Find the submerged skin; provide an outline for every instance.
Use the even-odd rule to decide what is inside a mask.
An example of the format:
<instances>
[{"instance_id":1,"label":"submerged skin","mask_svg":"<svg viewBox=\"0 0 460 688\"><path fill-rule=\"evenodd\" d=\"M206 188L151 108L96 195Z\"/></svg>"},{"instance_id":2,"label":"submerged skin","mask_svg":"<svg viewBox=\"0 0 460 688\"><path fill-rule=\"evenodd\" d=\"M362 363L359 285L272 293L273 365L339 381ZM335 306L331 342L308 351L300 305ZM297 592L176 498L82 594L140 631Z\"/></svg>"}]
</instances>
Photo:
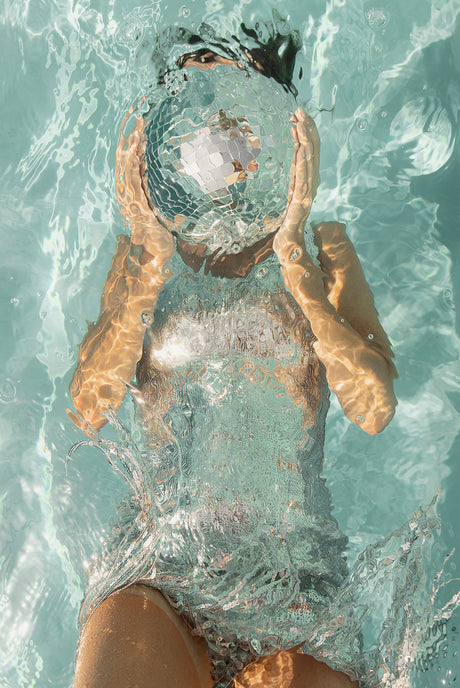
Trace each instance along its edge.
<instances>
[{"instance_id":1,"label":"submerged skin","mask_svg":"<svg viewBox=\"0 0 460 688\"><path fill-rule=\"evenodd\" d=\"M315 226L315 240L319 248L319 268L307 253L303 234L319 182L319 137L313 120L299 108L293 116L294 152L286 213L278 220L279 230L259 249L217 259L208 267L213 275L246 275L252 266L274 251L279 259L285 284L301 308L315 336L314 349L325 367L328 383L337 396L347 417L371 435L380 432L391 420L397 402L392 387L396 374L390 344L379 322L372 295L355 252L342 223L328 222ZM134 131L126 138L123 124L117 151L116 191L121 210L132 235L120 237L103 292L99 320L91 326L80 347L78 364L70 389L77 413L67 412L83 431L93 437L105 423L108 408L119 409L141 357L146 326L151 324L158 295L170 275L167 267L176 247L170 230L180 226L182 218L166 223L151 205L145 182L143 119L138 117ZM74 688L181 686L208 688L212 683L205 642L193 636L159 592L143 586L132 586L107 598L95 611L82 632ZM322 688L345 688L356 685L348 677L293 649L252 663L234 680L234 688ZM177 249L187 264L204 262L202 247L178 244ZM207 70L223 59L198 65Z\"/></svg>"},{"instance_id":2,"label":"submerged skin","mask_svg":"<svg viewBox=\"0 0 460 688\"><path fill-rule=\"evenodd\" d=\"M157 591L142 585L135 585L112 595L101 603L91 617L81 637L75 679L72 688L212 688L213 684L205 640L192 635L182 620L171 608L163 596ZM296 653L296 648L250 663L231 684L232 688L357 688L357 684L353 682L343 673L335 672L326 665L309 656Z\"/></svg>"}]
</instances>

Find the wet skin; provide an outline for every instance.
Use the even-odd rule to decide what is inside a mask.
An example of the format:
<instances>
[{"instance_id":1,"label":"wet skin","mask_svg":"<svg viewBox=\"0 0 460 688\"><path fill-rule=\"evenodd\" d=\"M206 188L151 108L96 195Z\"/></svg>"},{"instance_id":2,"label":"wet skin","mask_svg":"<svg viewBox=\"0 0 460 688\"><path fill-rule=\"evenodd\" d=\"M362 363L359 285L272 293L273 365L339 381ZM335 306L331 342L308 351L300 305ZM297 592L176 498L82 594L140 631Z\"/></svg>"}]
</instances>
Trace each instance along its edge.
<instances>
[{"instance_id":1,"label":"wet skin","mask_svg":"<svg viewBox=\"0 0 460 688\"><path fill-rule=\"evenodd\" d=\"M336 394L348 418L370 434L379 433L391 419L397 402L393 390L394 369L390 344L378 320L371 292L366 282L358 258L342 224L337 222L320 223L315 229L320 266L315 264L306 249L303 233L319 183L319 136L313 120L300 109L292 116L293 156L287 205L282 217L269 219L276 231L259 245L236 256L206 257L204 248L177 241L177 248L185 262L199 267L203 262L214 275L243 276L258 262L274 251L279 259L285 284L302 310L315 336L314 349L325 367L328 383ZM119 237L117 247L102 295L99 319L89 329L80 347L78 364L70 389L77 413L68 412L74 423L93 437L106 421L104 414L108 407L119 409L141 357L145 330L144 314L153 314L159 293L170 275L167 267L176 247L171 231L179 227L184 218L167 221L159 216L149 199L145 176L144 119L138 118L133 132L126 138L123 124L117 151L116 178L117 199L131 235ZM137 685L145 687L183 685L180 672L184 669L188 686L212 686L203 642L199 647L171 610L168 626L158 592L136 590L113 595L98 607L82 633L75 688ZM293 650L250 664L235 681L235 687L326 688L344 688L354 685L345 675ZM168 628L176 648L172 664L166 670L167 645L155 652L155 628ZM194 64L208 70L220 62L233 63L223 58L198 63L187 60L183 66ZM183 653L177 651L177 627L183 638ZM126 652L126 633L134 641L133 649ZM156 682L160 664L166 672L160 683ZM136 611L142 596L142 613ZM136 679L131 660L134 652ZM144 652L147 640L150 652Z\"/></svg>"},{"instance_id":2,"label":"wet skin","mask_svg":"<svg viewBox=\"0 0 460 688\"><path fill-rule=\"evenodd\" d=\"M213 684L205 641L192 635L183 622L159 592L143 585L136 585L114 594L102 602L91 617L84 629L80 642L74 688L166 688L211 688ZM359 688L344 673L334 671L325 664L303 654L298 654L295 648L251 663L234 680L229 688Z\"/></svg>"}]
</instances>

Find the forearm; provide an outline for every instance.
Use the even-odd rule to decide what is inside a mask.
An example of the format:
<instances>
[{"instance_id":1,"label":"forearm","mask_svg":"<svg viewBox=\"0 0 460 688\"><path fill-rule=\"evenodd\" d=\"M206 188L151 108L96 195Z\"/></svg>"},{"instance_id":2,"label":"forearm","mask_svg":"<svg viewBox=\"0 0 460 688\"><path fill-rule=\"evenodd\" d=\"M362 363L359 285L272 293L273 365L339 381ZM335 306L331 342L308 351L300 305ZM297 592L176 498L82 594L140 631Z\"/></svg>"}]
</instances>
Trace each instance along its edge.
<instances>
[{"instance_id":1,"label":"forearm","mask_svg":"<svg viewBox=\"0 0 460 688\"><path fill-rule=\"evenodd\" d=\"M340 223L325 223L320 254L323 270L316 266L307 252L303 232L319 182L319 161L320 143L318 133L313 120L301 110L297 110L292 119L295 148L291 170L291 180L286 213L273 242L273 248L279 259L285 283L302 309L317 340L313 345L325 367L328 381L338 398L347 416L367 432L373 434L383 429L393 415L396 400L393 391L392 380L396 373L391 361L391 348L378 322L372 296L361 269L356 255ZM342 306L349 316L349 321L342 313ZM370 323L375 329L366 330Z\"/></svg>"},{"instance_id":2,"label":"forearm","mask_svg":"<svg viewBox=\"0 0 460 688\"><path fill-rule=\"evenodd\" d=\"M337 311L365 340L369 340L372 344L372 349L382 354L387 361L395 378L397 373L393 363L393 354L389 340L379 320L372 292L365 278L361 264L354 248L346 233L345 225L338 222L326 222L315 227L315 240L319 246L318 258L322 269L325 274L325 288L327 297Z\"/></svg>"},{"instance_id":3,"label":"forearm","mask_svg":"<svg viewBox=\"0 0 460 688\"><path fill-rule=\"evenodd\" d=\"M373 340L366 339L340 314L326 296L325 285L325 276L322 270L313 263L306 252L302 251L295 261L284 260L282 265L285 282L310 323L312 331L316 339L314 347L320 359L325 365L328 383L337 396L348 418L371 435L381 431L393 416L396 403L392 383L394 371L389 363L373 345Z\"/></svg>"},{"instance_id":4,"label":"forearm","mask_svg":"<svg viewBox=\"0 0 460 688\"><path fill-rule=\"evenodd\" d=\"M78 415L68 413L77 425L88 432L87 423L97 430L107 421L103 414L108 406L118 410L126 393L126 385L134 378L137 363L141 356L146 325L150 324L159 293L169 275L164 266L169 258L165 254L161 260L150 255L140 247L131 245L127 237L122 237L119 241L114 259L106 281L101 301L101 311L97 322L91 325L80 346L78 364L70 388L72 399Z\"/></svg>"}]
</instances>

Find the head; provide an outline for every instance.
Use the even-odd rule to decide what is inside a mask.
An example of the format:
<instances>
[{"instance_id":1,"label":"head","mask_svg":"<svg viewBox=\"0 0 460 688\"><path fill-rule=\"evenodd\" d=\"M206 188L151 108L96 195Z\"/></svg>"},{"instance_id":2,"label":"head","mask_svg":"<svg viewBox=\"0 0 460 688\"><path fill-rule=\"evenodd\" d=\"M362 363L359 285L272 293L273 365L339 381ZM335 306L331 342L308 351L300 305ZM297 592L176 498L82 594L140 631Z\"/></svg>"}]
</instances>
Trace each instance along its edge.
<instances>
[{"instance_id":1,"label":"head","mask_svg":"<svg viewBox=\"0 0 460 688\"><path fill-rule=\"evenodd\" d=\"M289 184L288 177L292 159L290 114L296 109L295 99L274 81L266 79L260 72L241 69L235 62L218 60L208 53L198 59L190 56L183 60L184 80L174 93L166 89L164 98L155 100L146 118L146 155L149 188L152 203L161 215L174 223L174 230L187 242L206 245L208 254L216 252L236 254L272 233L274 220L285 210Z\"/></svg>"},{"instance_id":2,"label":"head","mask_svg":"<svg viewBox=\"0 0 460 688\"><path fill-rule=\"evenodd\" d=\"M208 26L205 38L181 28L174 28L162 42L165 48L184 44L185 51L172 68L165 69L166 61L159 50L152 56L162 74L159 83L173 91L178 84L196 80L195 74L207 75L236 74L240 85L254 84L259 79L259 93L269 96L258 110L255 106L258 96L249 98L248 106L235 111L232 106L236 101L206 108L206 114L192 130L167 131L166 137L156 136L160 127L152 121L148 129L155 146L166 148L166 163L171 174L167 185L157 172L152 154L148 160L149 184L153 203L178 238L178 250L196 270L206 259L206 269L229 274L241 274L241 263L248 269L268 255L266 251L279 224L279 216L284 211L287 194L287 175L291 161L291 146L284 146L286 157L281 161L272 155L273 147L281 148L279 126L271 127L267 114L278 101L285 102L284 137L291 141L288 112L293 110L297 91L292 83L295 57L301 45L297 33L287 31L281 34L267 25L269 36L264 42L260 39L261 31L255 32L242 25L241 29L247 40L240 40L232 35L232 41L212 35ZM170 207L162 203L163 191L169 200ZM272 85L278 92L274 98L269 95ZM191 108L183 108L184 115L192 112ZM224 240L220 240L218 230L223 230ZM173 118L164 112L164 117L170 122Z\"/></svg>"}]
</instances>

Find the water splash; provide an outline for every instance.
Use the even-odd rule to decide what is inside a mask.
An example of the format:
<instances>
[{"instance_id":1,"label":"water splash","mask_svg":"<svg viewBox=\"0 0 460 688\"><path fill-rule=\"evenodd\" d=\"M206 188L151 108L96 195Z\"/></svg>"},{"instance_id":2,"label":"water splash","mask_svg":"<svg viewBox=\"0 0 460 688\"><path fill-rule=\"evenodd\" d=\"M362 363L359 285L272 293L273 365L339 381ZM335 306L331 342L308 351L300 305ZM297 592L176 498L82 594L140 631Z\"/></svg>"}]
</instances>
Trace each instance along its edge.
<instances>
[{"instance_id":1,"label":"water splash","mask_svg":"<svg viewBox=\"0 0 460 688\"><path fill-rule=\"evenodd\" d=\"M130 432L112 411L108 418L119 434L119 441L85 441L72 448L71 455L84 444L98 447L129 485L130 493L119 509L118 517L100 560L93 560L89 591L81 610L81 622L85 622L96 605L109 594L136 581L158 586L178 609L207 640L211 650L222 652L222 639L228 648L225 636L216 637L217 628L242 636L251 648L249 656L239 658L244 665L249 659L293 646L306 639L305 651L338 670L358 679L368 688L410 688L412 671L422 668L439 653L439 648L446 638L446 624L460 604L460 592L456 591L444 603L440 603L441 591L449 586L456 590L459 579L445 580L444 569L453 552L447 555L443 566L433 579L430 590L426 588L426 563L436 531L441 527L435 511L436 496L430 505L417 511L407 522L384 538L367 546L350 567L348 575L320 615L306 614L297 589L290 584L284 589L291 612L289 626L292 642L287 642L277 619L277 633L265 636L254 628L251 616L241 616L241 608L252 606L251 593L245 598L247 582L243 577L236 589L228 588L228 580L220 577L208 579L208 602L205 613L198 613L193 607L193 592L184 586L190 584L190 575L176 580L179 570L171 559L166 575L157 565L156 548L162 538L172 537L178 522L181 484L175 477L180 458L171 465L171 474L167 476L162 468L161 483L174 481L174 501L168 500L166 511L159 497L154 456L134 442ZM207 538L205 522L191 526L198 553ZM193 546L189 563L190 570L210 565L206 561L194 561ZM238 647L233 640L232 652L238 657ZM230 618L230 628L222 621L226 615ZM260 610L256 626L262 625ZM226 566L229 561L219 564L216 560L214 566ZM293 570L289 574L292 583Z\"/></svg>"}]
</instances>

